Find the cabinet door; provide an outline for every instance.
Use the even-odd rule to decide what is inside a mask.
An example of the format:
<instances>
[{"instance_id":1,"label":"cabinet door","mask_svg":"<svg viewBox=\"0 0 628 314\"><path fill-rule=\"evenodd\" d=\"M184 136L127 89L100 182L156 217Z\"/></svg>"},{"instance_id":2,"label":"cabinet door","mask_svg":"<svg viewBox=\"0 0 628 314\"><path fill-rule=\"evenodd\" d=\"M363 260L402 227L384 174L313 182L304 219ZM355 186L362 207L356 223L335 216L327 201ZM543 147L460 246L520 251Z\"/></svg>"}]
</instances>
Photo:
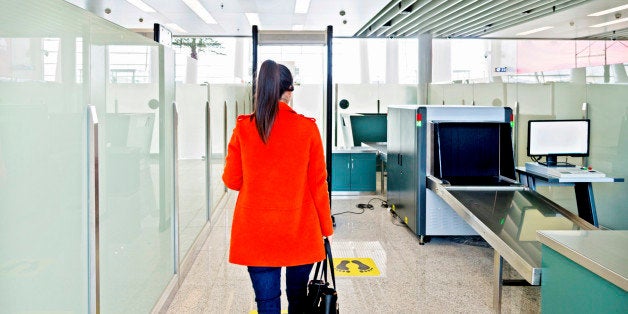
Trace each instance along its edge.
<instances>
[{"instance_id":1,"label":"cabinet door","mask_svg":"<svg viewBox=\"0 0 628 314\"><path fill-rule=\"evenodd\" d=\"M351 188L351 183L350 179L351 175L350 162L351 154L347 153L332 153L332 191L349 191Z\"/></svg>"},{"instance_id":2,"label":"cabinet door","mask_svg":"<svg viewBox=\"0 0 628 314\"><path fill-rule=\"evenodd\" d=\"M376 153L356 153L351 155L351 174L350 183L352 191L376 191Z\"/></svg>"}]
</instances>

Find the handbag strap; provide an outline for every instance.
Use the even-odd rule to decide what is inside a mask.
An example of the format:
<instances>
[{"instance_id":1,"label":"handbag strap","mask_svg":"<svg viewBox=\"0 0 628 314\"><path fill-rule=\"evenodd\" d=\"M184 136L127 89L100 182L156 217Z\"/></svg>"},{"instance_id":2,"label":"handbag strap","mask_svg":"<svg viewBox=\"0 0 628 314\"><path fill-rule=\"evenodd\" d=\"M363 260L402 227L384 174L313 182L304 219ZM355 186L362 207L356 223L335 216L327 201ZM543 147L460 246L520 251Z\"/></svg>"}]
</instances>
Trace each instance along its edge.
<instances>
[{"instance_id":1,"label":"handbag strap","mask_svg":"<svg viewBox=\"0 0 628 314\"><path fill-rule=\"evenodd\" d=\"M329 240L325 237L324 243L326 254L325 259L321 261L316 263L315 273L313 278L318 279L319 270L321 270L321 281L324 277L324 281L327 282L327 263L329 262L332 281L334 289L336 288L335 279L335 274L334 270L333 257L331 251L331 246ZM321 268L322 265L322 270Z\"/></svg>"},{"instance_id":2,"label":"handbag strap","mask_svg":"<svg viewBox=\"0 0 628 314\"><path fill-rule=\"evenodd\" d=\"M332 254L331 250L331 246L329 241L326 237L324 240L325 245L326 257L326 258L329 262L330 266L330 271L333 285L334 289L336 288L335 277L334 267ZM325 275L326 277L326 267L324 267Z\"/></svg>"},{"instance_id":3,"label":"handbag strap","mask_svg":"<svg viewBox=\"0 0 628 314\"><path fill-rule=\"evenodd\" d=\"M319 270L321 266L321 265L325 260L322 261L318 262L317 261L314 275L313 279L314 278L315 280L319 278L318 277Z\"/></svg>"}]
</instances>

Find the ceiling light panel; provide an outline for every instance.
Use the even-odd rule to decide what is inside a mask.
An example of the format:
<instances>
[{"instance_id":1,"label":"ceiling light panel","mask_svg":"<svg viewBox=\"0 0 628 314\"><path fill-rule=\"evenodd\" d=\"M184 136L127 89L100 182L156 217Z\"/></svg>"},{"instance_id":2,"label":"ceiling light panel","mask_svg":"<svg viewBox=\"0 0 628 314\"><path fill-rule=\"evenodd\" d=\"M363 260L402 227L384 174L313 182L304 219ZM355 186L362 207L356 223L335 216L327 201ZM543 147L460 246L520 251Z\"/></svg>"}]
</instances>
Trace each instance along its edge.
<instances>
[{"instance_id":1,"label":"ceiling light panel","mask_svg":"<svg viewBox=\"0 0 628 314\"><path fill-rule=\"evenodd\" d=\"M165 26L169 29L173 31L175 31L181 33L187 33L187 31L175 23L167 23L163 25Z\"/></svg>"},{"instance_id":2,"label":"ceiling light panel","mask_svg":"<svg viewBox=\"0 0 628 314\"><path fill-rule=\"evenodd\" d=\"M544 31L555 27L551 26L547 26L545 27L538 28L531 30L515 34L518 36L523 36L539 32Z\"/></svg>"},{"instance_id":3,"label":"ceiling light panel","mask_svg":"<svg viewBox=\"0 0 628 314\"><path fill-rule=\"evenodd\" d=\"M296 0L295 3L295 8L294 12L298 14L304 14L308 12L310 4L310 0Z\"/></svg>"},{"instance_id":4,"label":"ceiling light panel","mask_svg":"<svg viewBox=\"0 0 628 314\"><path fill-rule=\"evenodd\" d=\"M153 13L157 11L151 7L147 4L145 3L141 0L126 0L126 1L143 11L143 12L152 13Z\"/></svg>"},{"instance_id":5,"label":"ceiling light panel","mask_svg":"<svg viewBox=\"0 0 628 314\"><path fill-rule=\"evenodd\" d=\"M626 9L628 9L628 4L627 4L625 5L624 5L613 8L607 10L601 11L587 15L590 16L599 16L617 12Z\"/></svg>"},{"instance_id":6,"label":"ceiling light panel","mask_svg":"<svg viewBox=\"0 0 628 314\"><path fill-rule=\"evenodd\" d=\"M217 24L217 22L205 8L198 0L183 0L184 3L196 14L207 24Z\"/></svg>"},{"instance_id":7,"label":"ceiling light panel","mask_svg":"<svg viewBox=\"0 0 628 314\"><path fill-rule=\"evenodd\" d=\"M628 22L628 18L621 18L623 19L619 19L608 22L598 24L594 25L589 26L591 27L602 27L607 26L624 22Z\"/></svg>"}]
</instances>

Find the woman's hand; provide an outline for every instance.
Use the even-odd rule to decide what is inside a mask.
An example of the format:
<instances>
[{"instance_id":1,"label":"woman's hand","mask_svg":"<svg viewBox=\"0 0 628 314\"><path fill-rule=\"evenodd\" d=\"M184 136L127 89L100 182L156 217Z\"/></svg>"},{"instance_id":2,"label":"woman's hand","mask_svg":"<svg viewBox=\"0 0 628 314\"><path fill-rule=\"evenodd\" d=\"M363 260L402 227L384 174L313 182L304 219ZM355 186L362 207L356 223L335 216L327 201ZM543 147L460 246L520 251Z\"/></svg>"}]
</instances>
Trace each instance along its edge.
<instances>
[{"instance_id":1,"label":"woman's hand","mask_svg":"<svg viewBox=\"0 0 628 314\"><path fill-rule=\"evenodd\" d=\"M324 236L323 235L323 239L328 239L328 240L330 243L331 245L333 236L331 235L326 237Z\"/></svg>"}]
</instances>

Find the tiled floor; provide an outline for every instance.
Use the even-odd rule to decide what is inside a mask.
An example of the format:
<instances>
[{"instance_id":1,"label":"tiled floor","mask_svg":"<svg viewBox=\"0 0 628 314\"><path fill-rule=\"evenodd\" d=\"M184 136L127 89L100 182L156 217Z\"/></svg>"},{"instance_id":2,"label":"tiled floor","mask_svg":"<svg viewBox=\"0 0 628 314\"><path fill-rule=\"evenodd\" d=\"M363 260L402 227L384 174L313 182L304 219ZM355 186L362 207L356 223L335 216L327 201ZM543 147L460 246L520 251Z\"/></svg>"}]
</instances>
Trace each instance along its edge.
<instances>
[{"instance_id":1,"label":"tiled floor","mask_svg":"<svg viewBox=\"0 0 628 314\"><path fill-rule=\"evenodd\" d=\"M492 313L492 280L493 250L478 238L458 237L435 237L425 245L419 245L417 237L406 227L392 217L386 208L380 207L381 201L373 200L374 196L334 196L332 207L334 213L348 211L361 212L355 205L369 202L375 206L361 214L342 214L336 216L336 227L332 247L335 258L372 258L380 272L380 276L337 277L340 311L344 313ZM191 270L169 308L168 313L249 313L255 310L254 295L245 267L228 264L228 253L230 226L236 194L230 191L214 219L211 232ZM502 309L503 313L539 313L540 291L538 287L504 287ZM286 298L282 296L282 308L287 308ZM507 268L505 274L511 277L515 275Z\"/></svg>"}]
</instances>

